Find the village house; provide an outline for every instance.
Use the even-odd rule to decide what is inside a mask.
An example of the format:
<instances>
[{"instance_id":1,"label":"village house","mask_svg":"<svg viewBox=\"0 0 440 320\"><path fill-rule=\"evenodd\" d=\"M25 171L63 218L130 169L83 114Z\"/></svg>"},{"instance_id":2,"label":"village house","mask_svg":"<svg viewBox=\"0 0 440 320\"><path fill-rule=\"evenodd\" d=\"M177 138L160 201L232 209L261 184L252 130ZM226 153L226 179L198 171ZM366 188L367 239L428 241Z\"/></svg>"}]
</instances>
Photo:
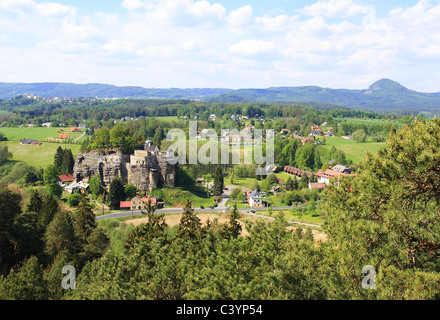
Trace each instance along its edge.
<instances>
[{"instance_id":1,"label":"village house","mask_svg":"<svg viewBox=\"0 0 440 320\"><path fill-rule=\"evenodd\" d=\"M320 171L315 174L315 175L317 178L318 183L329 184L331 179L335 179L334 178L338 179L343 176L356 176L353 174L351 174L339 172L328 169L324 171L325 172Z\"/></svg>"},{"instance_id":2,"label":"village house","mask_svg":"<svg viewBox=\"0 0 440 320\"><path fill-rule=\"evenodd\" d=\"M89 188L89 184L85 183L82 181L77 182L75 181L72 183L68 185L66 185L60 181L60 185L64 188L64 190L71 194L79 190L85 191L86 190Z\"/></svg>"},{"instance_id":3,"label":"village house","mask_svg":"<svg viewBox=\"0 0 440 320\"><path fill-rule=\"evenodd\" d=\"M262 197L261 193L260 193L256 190L252 190L248 195L248 201L249 207L253 208L257 207L261 207L263 206Z\"/></svg>"},{"instance_id":4,"label":"village house","mask_svg":"<svg viewBox=\"0 0 440 320\"><path fill-rule=\"evenodd\" d=\"M27 140L21 140L20 143L22 145L38 145L40 142L37 140L25 139Z\"/></svg>"},{"instance_id":5,"label":"village house","mask_svg":"<svg viewBox=\"0 0 440 320\"><path fill-rule=\"evenodd\" d=\"M217 134L215 130L213 129L204 129L200 131L199 138L211 138L213 136L217 136Z\"/></svg>"},{"instance_id":6,"label":"village house","mask_svg":"<svg viewBox=\"0 0 440 320\"><path fill-rule=\"evenodd\" d=\"M302 175L306 174L309 179L314 175L312 174L314 173L303 170L301 170L301 169L289 166L285 166L283 170L287 173L290 174L294 175L298 177L302 177Z\"/></svg>"},{"instance_id":7,"label":"village house","mask_svg":"<svg viewBox=\"0 0 440 320\"><path fill-rule=\"evenodd\" d=\"M66 174L68 175L59 175L59 180L60 178L61 183L65 184L71 182L75 181L74 180L74 176L70 174Z\"/></svg>"},{"instance_id":8,"label":"village house","mask_svg":"<svg viewBox=\"0 0 440 320\"><path fill-rule=\"evenodd\" d=\"M120 204L120 209L135 210L142 210L146 209L148 202L151 201L151 205L154 206L159 207L159 203L158 198L150 198L146 197L138 198L140 197L136 197L128 201L121 201Z\"/></svg>"},{"instance_id":9,"label":"village house","mask_svg":"<svg viewBox=\"0 0 440 320\"><path fill-rule=\"evenodd\" d=\"M61 133L60 135L59 133L59 139L64 139L62 140L66 139L69 139L70 137L70 135L65 133Z\"/></svg>"},{"instance_id":10,"label":"village house","mask_svg":"<svg viewBox=\"0 0 440 320\"><path fill-rule=\"evenodd\" d=\"M348 167L341 165L338 164L332 167L333 172L334 171L347 174L351 174L351 169Z\"/></svg>"},{"instance_id":11,"label":"village house","mask_svg":"<svg viewBox=\"0 0 440 320\"><path fill-rule=\"evenodd\" d=\"M326 184L322 183L309 183L309 189L312 190L316 189L320 192L325 189Z\"/></svg>"},{"instance_id":12,"label":"village house","mask_svg":"<svg viewBox=\"0 0 440 320\"><path fill-rule=\"evenodd\" d=\"M311 137L306 137L303 139L302 140L302 144L304 145L308 143L315 143L315 139L314 136L309 136Z\"/></svg>"}]
</instances>

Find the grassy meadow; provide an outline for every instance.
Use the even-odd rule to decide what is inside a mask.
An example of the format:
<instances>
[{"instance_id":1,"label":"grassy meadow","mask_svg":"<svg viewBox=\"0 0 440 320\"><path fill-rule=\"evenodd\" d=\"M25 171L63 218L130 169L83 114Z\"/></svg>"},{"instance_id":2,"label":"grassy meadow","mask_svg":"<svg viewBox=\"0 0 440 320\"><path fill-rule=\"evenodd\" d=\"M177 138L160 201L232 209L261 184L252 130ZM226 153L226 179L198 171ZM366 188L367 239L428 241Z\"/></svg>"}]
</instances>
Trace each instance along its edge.
<instances>
[{"instance_id":1,"label":"grassy meadow","mask_svg":"<svg viewBox=\"0 0 440 320\"><path fill-rule=\"evenodd\" d=\"M27 139L39 140L56 139L59 135L58 130L63 129L65 134L66 133L70 134L71 141L72 140L80 137L82 133L80 132L70 132L70 128L46 127L23 127L19 128L0 128L0 132L1 132L7 137L9 141L19 141Z\"/></svg>"},{"instance_id":2,"label":"grassy meadow","mask_svg":"<svg viewBox=\"0 0 440 320\"><path fill-rule=\"evenodd\" d=\"M342 150L345 154L347 159L352 160L354 165L357 165L360 161L366 154L367 150L368 151L374 154L378 152L381 147L385 145L385 142L371 142L367 141L363 143L358 143L353 140L349 140L338 137L325 137L325 145L322 147L329 149L333 146L338 150ZM317 137L317 141L323 141L323 137Z\"/></svg>"},{"instance_id":3,"label":"grassy meadow","mask_svg":"<svg viewBox=\"0 0 440 320\"><path fill-rule=\"evenodd\" d=\"M71 149L74 157L78 154L81 146L80 144L82 139L78 140L76 144L65 142L47 142L47 140L56 139L59 135L58 131L61 129L66 133L70 134L70 138L69 142L80 137L83 132L70 132L70 128L46 127L23 127L19 128L0 128L0 132L4 134L8 140L7 143L8 149L13 155L12 161L22 161L34 166L41 167L46 167L51 162L52 162L57 148L61 145L63 149ZM41 145L21 145L20 141L26 139L39 140Z\"/></svg>"},{"instance_id":4,"label":"grassy meadow","mask_svg":"<svg viewBox=\"0 0 440 320\"><path fill-rule=\"evenodd\" d=\"M57 149L60 145L64 149L71 149L74 157L78 154L81 146L80 144L72 144L52 143L44 142L39 145L22 145L17 141L7 141L8 149L13 155L12 160L17 161L22 161L34 166L39 167L46 167L48 164L53 162L53 158Z\"/></svg>"}]
</instances>

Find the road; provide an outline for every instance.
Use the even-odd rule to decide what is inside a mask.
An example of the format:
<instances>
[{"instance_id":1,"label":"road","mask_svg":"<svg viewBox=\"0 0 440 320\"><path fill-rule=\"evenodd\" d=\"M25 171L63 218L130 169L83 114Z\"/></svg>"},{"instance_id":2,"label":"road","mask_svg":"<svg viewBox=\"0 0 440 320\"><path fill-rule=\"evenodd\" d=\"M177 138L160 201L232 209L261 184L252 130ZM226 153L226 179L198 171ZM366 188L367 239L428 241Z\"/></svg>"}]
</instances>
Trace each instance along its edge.
<instances>
[{"instance_id":1,"label":"road","mask_svg":"<svg viewBox=\"0 0 440 320\"><path fill-rule=\"evenodd\" d=\"M135 210L133 211L119 212L117 213L99 216L95 219L98 221L106 219L110 219L126 217L135 216L141 216L142 212L139 210ZM266 206L261 208L244 208L238 209L239 213L264 219L275 220L275 218L263 215L256 214L258 211L262 211L267 210ZM183 212L183 208L166 208L162 209L157 209L154 214L158 214L165 213L163 214L181 213ZM213 209L206 209L194 208L194 212L200 213L201 212L224 212L229 211L229 207L221 208L218 207ZM305 223L301 223L297 221L287 220L287 222L291 224L295 224L312 227L321 228L321 226L313 224ZM293 207L287 206L282 207L273 207L272 210L288 210ZM251 210L256 211L252 214Z\"/></svg>"}]
</instances>

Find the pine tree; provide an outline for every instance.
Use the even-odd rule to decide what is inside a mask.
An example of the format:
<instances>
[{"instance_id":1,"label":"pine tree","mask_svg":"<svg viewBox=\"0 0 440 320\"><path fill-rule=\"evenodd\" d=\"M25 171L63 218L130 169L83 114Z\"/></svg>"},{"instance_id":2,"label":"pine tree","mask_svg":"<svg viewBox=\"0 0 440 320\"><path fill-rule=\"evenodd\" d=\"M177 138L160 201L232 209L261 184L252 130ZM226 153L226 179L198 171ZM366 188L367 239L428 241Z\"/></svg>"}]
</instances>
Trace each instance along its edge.
<instances>
[{"instance_id":1,"label":"pine tree","mask_svg":"<svg viewBox=\"0 0 440 320\"><path fill-rule=\"evenodd\" d=\"M241 224L238 221L240 215L237 209L237 205L235 203L232 207L232 211L230 213L230 218L228 222L229 223L225 225L223 233L225 238L229 239L234 238L236 238L241 234L242 228Z\"/></svg>"},{"instance_id":2,"label":"pine tree","mask_svg":"<svg viewBox=\"0 0 440 320\"><path fill-rule=\"evenodd\" d=\"M73 172L74 165L75 159L74 161L73 155L71 149L66 149L63 151L63 155L61 169L61 174L72 174Z\"/></svg>"},{"instance_id":3,"label":"pine tree","mask_svg":"<svg viewBox=\"0 0 440 320\"><path fill-rule=\"evenodd\" d=\"M57 168L61 168L63 164L64 151L62 147L60 146L59 145L54 156L54 164Z\"/></svg>"},{"instance_id":4,"label":"pine tree","mask_svg":"<svg viewBox=\"0 0 440 320\"><path fill-rule=\"evenodd\" d=\"M47 167L44 171L43 180L44 178L44 183L47 189L47 192L57 197L60 197L63 191L62 187L57 183L60 181L59 176L60 174L58 169L55 165L51 164L47 166Z\"/></svg>"},{"instance_id":5,"label":"pine tree","mask_svg":"<svg viewBox=\"0 0 440 320\"><path fill-rule=\"evenodd\" d=\"M89 236L96 227L95 215L92 210L92 208L87 199L82 193L80 196L78 208L75 213L76 215L75 226L76 232L78 236L81 240L86 241Z\"/></svg>"},{"instance_id":6,"label":"pine tree","mask_svg":"<svg viewBox=\"0 0 440 320\"><path fill-rule=\"evenodd\" d=\"M43 200L38 191L34 190L33 191L26 209L27 212L31 212L40 213L41 210L43 205Z\"/></svg>"},{"instance_id":7,"label":"pine tree","mask_svg":"<svg viewBox=\"0 0 440 320\"><path fill-rule=\"evenodd\" d=\"M183 212L177 231L177 237L184 239L194 240L198 239L200 234L201 228L201 222L194 212L191 201L188 199Z\"/></svg>"},{"instance_id":8,"label":"pine tree","mask_svg":"<svg viewBox=\"0 0 440 320\"><path fill-rule=\"evenodd\" d=\"M217 166L217 167L214 174L214 179L213 192L214 196L220 196L223 194L224 184L223 170L222 170L221 166Z\"/></svg>"},{"instance_id":9,"label":"pine tree","mask_svg":"<svg viewBox=\"0 0 440 320\"><path fill-rule=\"evenodd\" d=\"M64 250L66 250L71 253L75 252L77 248L77 243L75 235L73 222L72 218L68 212L64 211L61 211L56 214L54 218L50 223L48 227L44 236L45 244L45 251L49 256L53 258L59 253Z\"/></svg>"},{"instance_id":10,"label":"pine tree","mask_svg":"<svg viewBox=\"0 0 440 320\"><path fill-rule=\"evenodd\" d=\"M125 193L125 189L122 181L119 177L115 177L112 181L109 188L109 192L107 200L109 205L112 209L119 209L120 205L120 202L125 200L126 196Z\"/></svg>"},{"instance_id":11,"label":"pine tree","mask_svg":"<svg viewBox=\"0 0 440 320\"><path fill-rule=\"evenodd\" d=\"M43 276L44 272L43 267L35 256L31 256L19 271L12 270L10 274L2 281L0 279L0 300L47 300L49 293L47 283Z\"/></svg>"},{"instance_id":12,"label":"pine tree","mask_svg":"<svg viewBox=\"0 0 440 320\"><path fill-rule=\"evenodd\" d=\"M59 210L59 205L58 201L56 197L50 194L46 194L43 199L43 201L41 209L39 212L39 216L38 221L39 225L45 228L48 226L55 216L56 214Z\"/></svg>"}]
</instances>

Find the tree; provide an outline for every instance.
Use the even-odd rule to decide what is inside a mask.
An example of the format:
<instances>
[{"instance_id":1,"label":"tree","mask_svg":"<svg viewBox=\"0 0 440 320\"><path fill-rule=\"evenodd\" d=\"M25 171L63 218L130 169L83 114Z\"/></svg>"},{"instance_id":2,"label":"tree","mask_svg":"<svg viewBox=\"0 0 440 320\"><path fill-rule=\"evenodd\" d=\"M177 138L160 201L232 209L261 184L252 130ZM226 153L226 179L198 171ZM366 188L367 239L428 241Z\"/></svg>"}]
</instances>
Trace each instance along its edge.
<instances>
[{"instance_id":1,"label":"tree","mask_svg":"<svg viewBox=\"0 0 440 320\"><path fill-rule=\"evenodd\" d=\"M240 194L244 192L243 191L241 188L234 188L231 192L230 196L232 200L233 198L234 200L237 199Z\"/></svg>"},{"instance_id":2,"label":"tree","mask_svg":"<svg viewBox=\"0 0 440 320\"><path fill-rule=\"evenodd\" d=\"M293 187L293 181L291 177L290 176L287 180L285 185L286 191L290 191L294 190Z\"/></svg>"},{"instance_id":3,"label":"tree","mask_svg":"<svg viewBox=\"0 0 440 320\"><path fill-rule=\"evenodd\" d=\"M89 190L93 197L95 198L102 194L105 190L101 183L101 179L99 175L94 175L89 181Z\"/></svg>"},{"instance_id":4,"label":"tree","mask_svg":"<svg viewBox=\"0 0 440 320\"><path fill-rule=\"evenodd\" d=\"M61 181L60 180L59 176L60 174L57 167L55 165L51 164L46 167L46 168L43 175L44 183L46 187L48 193L55 196L59 198L61 195L63 190L61 186L57 183Z\"/></svg>"},{"instance_id":5,"label":"tree","mask_svg":"<svg viewBox=\"0 0 440 320\"><path fill-rule=\"evenodd\" d=\"M63 152L62 164L60 168L61 168L60 172L62 173L60 174L73 174L73 170L75 162L71 149L64 149Z\"/></svg>"},{"instance_id":6,"label":"tree","mask_svg":"<svg viewBox=\"0 0 440 320\"><path fill-rule=\"evenodd\" d=\"M62 147L61 146L57 146L59 147L57 148L54 156L54 164L57 168L61 168L63 163L64 151Z\"/></svg>"},{"instance_id":7,"label":"tree","mask_svg":"<svg viewBox=\"0 0 440 320\"><path fill-rule=\"evenodd\" d=\"M76 218L75 221L76 233L80 239L85 240L89 237L91 233L96 227L95 215L92 210L92 208L87 199L83 194L80 194L78 207L75 213Z\"/></svg>"},{"instance_id":8,"label":"tree","mask_svg":"<svg viewBox=\"0 0 440 320\"><path fill-rule=\"evenodd\" d=\"M167 226L164 214L155 214L156 206L152 205L150 200L146 203L146 208L148 220L147 223L139 225L133 230L129 234L126 241L125 246L126 248L130 249L134 248L137 243L145 241L148 242L152 241L154 239L164 236L165 231Z\"/></svg>"},{"instance_id":9,"label":"tree","mask_svg":"<svg viewBox=\"0 0 440 320\"><path fill-rule=\"evenodd\" d=\"M261 188L258 182L258 181L255 180L252 185L251 188L251 190L257 190L259 193L261 190Z\"/></svg>"},{"instance_id":10,"label":"tree","mask_svg":"<svg viewBox=\"0 0 440 320\"><path fill-rule=\"evenodd\" d=\"M48 297L48 290L47 283L43 276L43 267L35 256L31 256L19 271L13 270L11 272L4 280L0 279L0 299L5 300L46 300Z\"/></svg>"},{"instance_id":11,"label":"tree","mask_svg":"<svg viewBox=\"0 0 440 320\"><path fill-rule=\"evenodd\" d=\"M59 211L60 206L57 198L51 194L47 194L43 197L43 201L40 212L39 213L38 221L39 225L43 227L44 228L48 228L47 227L53 219L58 211Z\"/></svg>"},{"instance_id":12,"label":"tree","mask_svg":"<svg viewBox=\"0 0 440 320\"><path fill-rule=\"evenodd\" d=\"M300 179L299 186L300 190L301 189L307 188L309 183L309 179L307 175L307 174L304 173L304 175L303 173Z\"/></svg>"},{"instance_id":13,"label":"tree","mask_svg":"<svg viewBox=\"0 0 440 320\"><path fill-rule=\"evenodd\" d=\"M353 132L352 136L353 140L354 140L358 143L362 143L366 141L366 133L364 129L359 129L354 132Z\"/></svg>"},{"instance_id":14,"label":"tree","mask_svg":"<svg viewBox=\"0 0 440 320\"><path fill-rule=\"evenodd\" d=\"M120 203L121 201L125 201L126 197L124 185L120 177L115 177L111 182L109 189L109 193L107 199L109 206L113 209L119 209Z\"/></svg>"},{"instance_id":15,"label":"tree","mask_svg":"<svg viewBox=\"0 0 440 320\"><path fill-rule=\"evenodd\" d=\"M110 144L110 132L108 128L104 127L95 132L92 138L92 141L90 147L92 149L101 149L108 148Z\"/></svg>"},{"instance_id":16,"label":"tree","mask_svg":"<svg viewBox=\"0 0 440 320\"><path fill-rule=\"evenodd\" d=\"M297 166L301 169L312 171L316 169L317 170L321 168L322 164L320 158L320 156L315 144L306 144L306 145L298 149L295 160L296 160Z\"/></svg>"},{"instance_id":17,"label":"tree","mask_svg":"<svg viewBox=\"0 0 440 320\"><path fill-rule=\"evenodd\" d=\"M43 198L42 198L37 190L33 190L28 204L27 203L26 210L27 212L31 212L40 213L41 210L43 205Z\"/></svg>"},{"instance_id":18,"label":"tree","mask_svg":"<svg viewBox=\"0 0 440 320\"><path fill-rule=\"evenodd\" d=\"M45 251L51 258L55 258L57 254L64 250L66 250L71 253L75 252L77 243L74 230L73 220L69 213L65 211L59 211L55 216L48 226L44 236L45 246Z\"/></svg>"},{"instance_id":19,"label":"tree","mask_svg":"<svg viewBox=\"0 0 440 320\"><path fill-rule=\"evenodd\" d=\"M12 265L14 260L14 237L13 233L14 229L14 222L17 216L21 214L21 209L20 202L22 198L19 194L11 191L8 189L4 188L0 190L0 274L7 272Z\"/></svg>"},{"instance_id":20,"label":"tree","mask_svg":"<svg viewBox=\"0 0 440 320\"><path fill-rule=\"evenodd\" d=\"M136 197L138 191L137 187L133 184L127 184L125 187L126 200L130 200Z\"/></svg>"},{"instance_id":21,"label":"tree","mask_svg":"<svg viewBox=\"0 0 440 320\"><path fill-rule=\"evenodd\" d=\"M440 202L440 176L437 168L440 166L440 121L435 119L427 122L416 122L410 127L406 125L391 136L385 146L375 155L368 153L361 162L359 173L355 179L348 177L341 179L338 185L329 185L326 194L327 199L324 209L327 213L326 232L332 240L332 245L339 247L328 260L337 271L332 281L337 282L344 278L341 289L355 299L365 298L434 299L438 298L440 278L438 263L440 243L440 213L438 209ZM377 271L377 290L363 290L359 285L358 267L372 265ZM343 266L336 261L343 258ZM420 281L428 281L420 287Z\"/></svg>"},{"instance_id":22,"label":"tree","mask_svg":"<svg viewBox=\"0 0 440 320\"><path fill-rule=\"evenodd\" d=\"M152 140L154 144L158 146L158 148L160 148L162 140L166 137L164 133L164 131L162 127L158 127L155 129L155 133Z\"/></svg>"},{"instance_id":23,"label":"tree","mask_svg":"<svg viewBox=\"0 0 440 320\"><path fill-rule=\"evenodd\" d=\"M268 193L270 190L272 186L272 184L267 178L265 179L261 182L261 187L260 185L261 191Z\"/></svg>"},{"instance_id":24,"label":"tree","mask_svg":"<svg viewBox=\"0 0 440 320\"><path fill-rule=\"evenodd\" d=\"M13 153L9 152L8 147L6 143L0 143L0 165L2 165L7 162L11 157L12 159L12 154Z\"/></svg>"},{"instance_id":25,"label":"tree","mask_svg":"<svg viewBox=\"0 0 440 320\"><path fill-rule=\"evenodd\" d=\"M241 224L238 221L239 217L240 217L239 213L237 209L237 204L233 204L231 212L230 210L230 218L227 224L224 225L222 233L223 233L223 237L227 239L236 238L241 234L242 228Z\"/></svg>"},{"instance_id":26,"label":"tree","mask_svg":"<svg viewBox=\"0 0 440 320\"><path fill-rule=\"evenodd\" d=\"M74 194L70 194L67 198L67 203L70 207L74 207L78 206L80 198L80 194L78 193L72 193Z\"/></svg>"},{"instance_id":27,"label":"tree","mask_svg":"<svg viewBox=\"0 0 440 320\"><path fill-rule=\"evenodd\" d=\"M183 239L190 240L194 241L199 239L201 228L201 223L200 219L196 215L192 207L192 204L189 199L188 199L186 204L178 227L176 236Z\"/></svg>"},{"instance_id":28,"label":"tree","mask_svg":"<svg viewBox=\"0 0 440 320\"><path fill-rule=\"evenodd\" d=\"M224 184L223 170L222 170L221 166L217 166L216 170L215 168L214 177L213 192L214 196L220 196L223 194Z\"/></svg>"}]
</instances>

